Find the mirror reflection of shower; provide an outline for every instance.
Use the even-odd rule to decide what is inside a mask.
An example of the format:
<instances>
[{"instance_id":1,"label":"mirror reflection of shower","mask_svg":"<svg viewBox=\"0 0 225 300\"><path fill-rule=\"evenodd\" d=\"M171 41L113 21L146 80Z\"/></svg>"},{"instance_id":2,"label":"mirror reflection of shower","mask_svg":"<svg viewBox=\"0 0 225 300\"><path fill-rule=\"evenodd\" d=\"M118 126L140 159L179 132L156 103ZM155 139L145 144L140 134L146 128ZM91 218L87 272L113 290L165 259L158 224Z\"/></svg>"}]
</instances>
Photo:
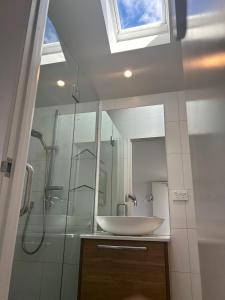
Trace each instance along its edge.
<instances>
[{"instance_id":1,"label":"mirror reflection of shower","mask_svg":"<svg viewBox=\"0 0 225 300\"><path fill-rule=\"evenodd\" d=\"M52 185L53 181L53 173L56 154L59 150L56 144L56 139L57 127L59 112L60 111L56 110L55 115L54 121L53 132L52 145L48 146L42 133L38 130L32 129L31 133L31 137L38 139L43 147L43 151L45 152L45 162L44 183L44 187L42 193L42 233L40 241L37 246L33 250L29 250L26 245L26 235L32 210L34 206L34 202L30 199L25 199L31 197L31 182L29 174L29 167L26 168L28 173L27 178L26 184L26 188L23 206L21 210L21 216L26 214L26 218L25 223L22 234L22 248L25 253L29 255L33 255L33 254L37 253L42 246L45 238L46 230L46 211L51 208L52 204L54 203L53 200L60 200L60 198L53 195L55 191L62 191L64 186L56 186Z\"/></svg>"}]
</instances>

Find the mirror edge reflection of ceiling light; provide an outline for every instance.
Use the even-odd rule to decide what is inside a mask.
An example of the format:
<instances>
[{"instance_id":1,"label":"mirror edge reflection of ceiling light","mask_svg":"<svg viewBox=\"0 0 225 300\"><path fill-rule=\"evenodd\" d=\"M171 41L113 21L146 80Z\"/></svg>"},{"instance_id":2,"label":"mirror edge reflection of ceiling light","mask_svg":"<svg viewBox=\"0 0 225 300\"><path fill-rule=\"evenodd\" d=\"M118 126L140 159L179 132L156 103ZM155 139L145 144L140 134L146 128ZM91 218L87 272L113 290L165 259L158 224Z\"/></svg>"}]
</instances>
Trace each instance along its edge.
<instances>
[{"instance_id":1,"label":"mirror edge reflection of ceiling light","mask_svg":"<svg viewBox=\"0 0 225 300\"><path fill-rule=\"evenodd\" d=\"M133 75L131 70L127 70L124 72L124 76L127 78L131 78L132 76Z\"/></svg>"},{"instance_id":2,"label":"mirror edge reflection of ceiling light","mask_svg":"<svg viewBox=\"0 0 225 300\"><path fill-rule=\"evenodd\" d=\"M58 80L57 82L57 86L62 87L66 86L65 85L65 81L62 80Z\"/></svg>"}]
</instances>

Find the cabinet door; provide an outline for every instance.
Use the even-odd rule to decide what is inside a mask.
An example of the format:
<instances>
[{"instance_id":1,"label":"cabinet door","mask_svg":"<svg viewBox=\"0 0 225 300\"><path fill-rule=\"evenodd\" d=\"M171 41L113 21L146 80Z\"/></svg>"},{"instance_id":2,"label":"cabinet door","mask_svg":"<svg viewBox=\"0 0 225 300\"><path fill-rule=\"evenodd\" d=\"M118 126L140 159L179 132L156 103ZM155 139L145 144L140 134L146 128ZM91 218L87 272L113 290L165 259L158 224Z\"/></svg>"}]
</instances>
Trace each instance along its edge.
<instances>
[{"instance_id":1,"label":"cabinet door","mask_svg":"<svg viewBox=\"0 0 225 300\"><path fill-rule=\"evenodd\" d=\"M158 242L121 241L103 240L82 240L79 292L79 300L169 300L169 294L168 267L167 252L167 244Z\"/></svg>"}]
</instances>

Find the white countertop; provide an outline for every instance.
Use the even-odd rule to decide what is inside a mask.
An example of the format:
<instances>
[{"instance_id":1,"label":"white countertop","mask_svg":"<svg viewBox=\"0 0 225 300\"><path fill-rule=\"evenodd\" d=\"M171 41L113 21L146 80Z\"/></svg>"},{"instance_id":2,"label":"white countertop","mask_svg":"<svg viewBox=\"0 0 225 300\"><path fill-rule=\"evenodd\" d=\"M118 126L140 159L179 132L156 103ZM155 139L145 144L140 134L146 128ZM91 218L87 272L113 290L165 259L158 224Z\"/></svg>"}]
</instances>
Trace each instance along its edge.
<instances>
[{"instance_id":1,"label":"white countertop","mask_svg":"<svg viewBox=\"0 0 225 300\"><path fill-rule=\"evenodd\" d=\"M80 237L82 239L94 239L113 240L122 240L141 241L150 241L165 242L169 242L170 240L170 236L166 235L156 235L138 236L126 236L114 235L104 232L97 232L99 233L87 234L81 234Z\"/></svg>"}]
</instances>

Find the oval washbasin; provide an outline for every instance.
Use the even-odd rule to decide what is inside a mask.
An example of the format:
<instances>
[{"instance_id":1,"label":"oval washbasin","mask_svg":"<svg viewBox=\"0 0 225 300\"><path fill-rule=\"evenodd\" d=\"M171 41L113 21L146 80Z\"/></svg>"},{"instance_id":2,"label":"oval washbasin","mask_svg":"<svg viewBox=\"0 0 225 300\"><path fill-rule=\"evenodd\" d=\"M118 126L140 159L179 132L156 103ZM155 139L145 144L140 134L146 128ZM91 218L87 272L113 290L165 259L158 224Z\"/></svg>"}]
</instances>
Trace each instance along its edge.
<instances>
[{"instance_id":1,"label":"oval washbasin","mask_svg":"<svg viewBox=\"0 0 225 300\"><path fill-rule=\"evenodd\" d=\"M152 233L163 223L164 219L157 217L150 217L128 216L98 216L97 215L96 220L99 226L105 231L113 234L122 235L147 235Z\"/></svg>"}]
</instances>

